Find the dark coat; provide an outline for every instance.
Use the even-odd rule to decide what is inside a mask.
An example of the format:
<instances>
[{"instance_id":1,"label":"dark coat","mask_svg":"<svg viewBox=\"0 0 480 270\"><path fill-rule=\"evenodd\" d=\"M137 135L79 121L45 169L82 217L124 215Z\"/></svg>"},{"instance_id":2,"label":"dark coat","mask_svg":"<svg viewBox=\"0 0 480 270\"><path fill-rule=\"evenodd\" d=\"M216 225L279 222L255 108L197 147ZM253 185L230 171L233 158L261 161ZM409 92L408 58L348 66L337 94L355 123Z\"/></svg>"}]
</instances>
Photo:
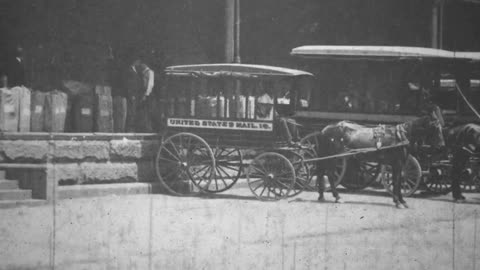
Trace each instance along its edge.
<instances>
[{"instance_id":1,"label":"dark coat","mask_svg":"<svg viewBox=\"0 0 480 270\"><path fill-rule=\"evenodd\" d=\"M16 58L12 58L8 63L7 69L8 83L9 87L24 85L26 84L25 73L25 60L20 61Z\"/></svg>"}]
</instances>

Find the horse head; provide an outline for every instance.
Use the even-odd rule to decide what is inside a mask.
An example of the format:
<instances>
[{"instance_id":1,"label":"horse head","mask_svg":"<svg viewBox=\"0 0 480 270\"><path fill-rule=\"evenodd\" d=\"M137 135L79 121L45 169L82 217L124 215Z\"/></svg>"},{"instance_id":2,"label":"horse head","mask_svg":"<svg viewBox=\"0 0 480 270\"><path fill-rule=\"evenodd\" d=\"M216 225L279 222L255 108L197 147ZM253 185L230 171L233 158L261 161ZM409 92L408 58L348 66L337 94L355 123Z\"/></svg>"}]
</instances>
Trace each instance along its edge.
<instances>
[{"instance_id":1,"label":"horse head","mask_svg":"<svg viewBox=\"0 0 480 270\"><path fill-rule=\"evenodd\" d=\"M443 135L443 131L444 121L438 106L433 106L428 112L427 114L413 121L411 127L411 133L414 140L423 140L427 144L431 146L436 149L443 149L445 146L445 140Z\"/></svg>"},{"instance_id":2,"label":"horse head","mask_svg":"<svg viewBox=\"0 0 480 270\"><path fill-rule=\"evenodd\" d=\"M322 149L319 149L320 153L324 153L330 155L344 152L347 150L346 143L348 137L348 133L349 129L343 125L341 123L332 124L325 127L322 131L321 143L320 145Z\"/></svg>"}]
</instances>

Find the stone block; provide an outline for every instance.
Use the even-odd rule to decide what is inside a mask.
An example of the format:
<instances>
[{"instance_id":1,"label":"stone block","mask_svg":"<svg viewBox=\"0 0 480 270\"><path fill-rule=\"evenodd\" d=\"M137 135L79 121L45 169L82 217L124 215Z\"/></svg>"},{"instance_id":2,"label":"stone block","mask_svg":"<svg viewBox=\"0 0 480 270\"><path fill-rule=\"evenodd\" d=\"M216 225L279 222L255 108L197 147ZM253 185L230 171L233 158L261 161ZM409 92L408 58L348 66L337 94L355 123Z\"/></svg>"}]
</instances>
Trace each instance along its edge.
<instances>
[{"instance_id":1,"label":"stone block","mask_svg":"<svg viewBox=\"0 0 480 270\"><path fill-rule=\"evenodd\" d=\"M84 158L84 156L82 146L83 141L55 141L55 146L54 159L57 160L80 160Z\"/></svg>"},{"instance_id":2,"label":"stone block","mask_svg":"<svg viewBox=\"0 0 480 270\"><path fill-rule=\"evenodd\" d=\"M40 162L46 160L49 149L48 142L46 141L32 141L16 140L14 141L7 140L3 141L0 141L0 152L4 159L10 161L25 161Z\"/></svg>"},{"instance_id":3,"label":"stone block","mask_svg":"<svg viewBox=\"0 0 480 270\"><path fill-rule=\"evenodd\" d=\"M140 140L131 140L126 139L122 140L114 140L110 141L110 156L114 159L118 159L122 160L127 159L137 159L141 158L142 154L142 144Z\"/></svg>"},{"instance_id":4,"label":"stone block","mask_svg":"<svg viewBox=\"0 0 480 270\"><path fill-rule=\"evenodd\" d=\"M152 161L143 161L137 163L138 169L138 181L141 182L153 182L157 181L157 179L154 162Z\"/></svg>"},{"instance_id":5,"label":"stone block","mask_svg":"<svg viewBox=\"0 0 480 270\"><path fill-rule=\"evenodd\" d=\"M82 173L83 177L83 184L92 183L120 182L133 182L137 181L138 177L138 168L136 163L112 163L108 162L104 163L98 163L89 162L80 164L80 169Z\"/></svg>"},{"instance_id":6,"label":"stone block","mask_svg":"<svg viewBox=\"0 0 480 270\"><path fill-rule=\"evenodd\" d=\"M142 158L153 160L155 159L161 143L159 140L143 140L142 142L141 140Z\"/></svg>"},{"instance_id":7,"label":"stone block","mask_svg":"<svg viewBox=\"0 0 480 270\"><path fill-rule=\"evenodd\" d=\"M82 147L85 160L86 159L105 160L109 159L109 149L110 145L108 141L82 141Z\"/></svg>"},{"instance_id":8,"label":"stone block","mask_svg":"<svg viewBox=\"0 0 480 270\"><path fill-rule=\"evenodd\" d=\"M82 182L84 180L84 176L81 169L79 165L75 163L72 163L68 164L56 164L52 167L55 169L50 171L50 176L55 179L55 182L60 184L64 184L68 183L69 184Z\"/></svg>"},{"instance_id":9,"label":"stone block","mask_svg":"<svg viewBox=\"0 0 480 270\"><path fill-rule=\"evenodd\" d=\"M111 140L110 143L110 155L113 160L121 160L144 159L154 159L159 146L159 142L155 140Z\"/></svg>"},{"instance_id":10,"label":"stone block","mask_svg":"<svg viewBox=\"0 0 480 270\"><path fill-rule=\"evenodd\" d=\"M104 161L109 159L109 143L105 141L79 141L72 140L68 141L55 141L55 145L54 158L56 161L60 161L85 160Z\"/></svg>"}]
</instances>

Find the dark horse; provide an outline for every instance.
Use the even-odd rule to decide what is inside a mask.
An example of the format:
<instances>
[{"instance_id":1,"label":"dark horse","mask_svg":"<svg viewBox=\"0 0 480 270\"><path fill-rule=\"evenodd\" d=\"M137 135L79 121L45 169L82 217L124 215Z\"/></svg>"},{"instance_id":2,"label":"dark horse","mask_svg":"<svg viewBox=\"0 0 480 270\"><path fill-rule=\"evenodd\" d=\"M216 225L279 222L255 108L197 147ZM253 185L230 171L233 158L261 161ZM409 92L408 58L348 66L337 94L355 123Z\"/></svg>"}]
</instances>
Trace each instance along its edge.
<instances>
[{"instance_id":1,"label":"dark horse","mask_svg":"<svg viewBox=\"0 0 480 270\"><path fill-rule=\"evenodd\" d=\"M404 208L408 207L401 194L401 172L405 165L409 152L410 145L419 138L426 137L432 146L440 148L445 146L442 130L442 126L435 112L430 114L416 119L415 120L394 126L384 126L368 127L347 121L343 121L329 125L322 130L317 147L317 153L321 156L327 156L339 154L352 149L372 148L377 149L388 146L403 145L374 152L375 158L384 164L388 164L392 166L392 174L394 186L392 195L395 205L399 208ZM334 159L328 159L317 163L317 182L320 201L324 200L325 182L326 178L330 183L332 193L337 202L341 202L340 197L334 183L334 179L333 175L336 162Z\"/></svg>"},{"instance_id":2,"label":"dark horse","mask_svg":"<svg viewBox=\"0 0 480 270\"><path fill-rule=\"evenodd\" d=\"M444 135L447 147L448 147L452 155L452 170L451 174L452 180L452 194L455 201L464 201L465 199L461 192L460 183L461 174L465 169L468 161L471 156L480 154L480 125L474 124L466 124L447 129L445 130Z\"/></svg>"}]
</instances>

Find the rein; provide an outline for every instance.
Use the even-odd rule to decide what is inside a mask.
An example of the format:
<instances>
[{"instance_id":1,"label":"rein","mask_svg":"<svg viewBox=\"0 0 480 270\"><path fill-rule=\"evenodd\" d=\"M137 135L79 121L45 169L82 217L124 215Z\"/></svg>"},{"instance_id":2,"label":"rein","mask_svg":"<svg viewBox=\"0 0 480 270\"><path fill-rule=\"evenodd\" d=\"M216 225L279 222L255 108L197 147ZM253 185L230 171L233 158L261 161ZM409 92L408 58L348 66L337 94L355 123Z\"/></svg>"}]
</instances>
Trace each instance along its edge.
<instances>
[{"instance_id":1,"label":"rein","mask_svg":"<svg viewBox=\"0 0 480 270\"><path fill-rule=\"evenodd\" d=\"M412 127L412 123L411 122L407 122L405 123L399 124L395 126L396 134L397 137L401 142L404 138L408 140L411 134Z\"/></svg>"},{"instance_id":2,"label":"rein","mask_svg":"<svg viewBox=\"0 0 480 270\"><path fill-rule=\"evenodd\" d=\"M464 94L461 90L458 84L456 82L455 86L457 90L461 96L464 101L476 116L479 120L480 119L480 115L476 109L474 107L468 100Z\"/></svg>"}]
</instances>

